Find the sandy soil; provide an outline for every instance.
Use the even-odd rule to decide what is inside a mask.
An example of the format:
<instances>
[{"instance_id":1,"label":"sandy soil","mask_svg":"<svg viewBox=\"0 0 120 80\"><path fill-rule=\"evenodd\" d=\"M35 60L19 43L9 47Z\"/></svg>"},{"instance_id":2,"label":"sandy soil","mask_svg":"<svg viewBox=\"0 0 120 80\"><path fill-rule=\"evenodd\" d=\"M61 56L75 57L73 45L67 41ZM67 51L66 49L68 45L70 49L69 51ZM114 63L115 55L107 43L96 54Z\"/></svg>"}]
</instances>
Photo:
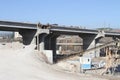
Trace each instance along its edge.
<instances>
[{"instance_id":1,"label":"sandy soil","mask_svg":"<svg viewBox=\"0 0 120 80\"><path fill-rule=\"evenodd\" d=\"M0 80L106 80L108 79L98 78L98 76L93 76L84 74L70 73L58 70L54 65L53 65L45 64L47 63L41 61L40 58L38 58L37 54L34 53L34 49L32 45L30 46L28 46L23 49L23 46L21 45L18 46L18 45L11 43L13 44L0 45ZM6 46L8 47L5 47Z\"/></svg>"}]
</instances>

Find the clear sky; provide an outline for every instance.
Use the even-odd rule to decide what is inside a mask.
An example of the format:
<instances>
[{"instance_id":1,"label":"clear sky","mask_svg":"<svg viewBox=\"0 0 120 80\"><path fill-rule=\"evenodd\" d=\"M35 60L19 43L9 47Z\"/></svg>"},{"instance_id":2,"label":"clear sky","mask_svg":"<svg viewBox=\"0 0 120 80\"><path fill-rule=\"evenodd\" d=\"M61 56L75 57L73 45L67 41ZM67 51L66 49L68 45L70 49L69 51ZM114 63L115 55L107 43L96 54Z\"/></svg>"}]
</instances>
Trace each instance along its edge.
<instances>
[{"instance_id":1,"label":"clear sky","mask_svg":"<svg viewBox=\"0 0 120 80\"><path fill-rule=\"evenodd\" d=\"M104 26L114 28L120 28L120 0L0 0L0 20L21 21L19 22L36 22L34 23L40 22L44 24L47 23L55 24L54 23L61 25L67 25L80 26L84 26L87 28L92 28L90 29L102 27Z\"/></svg>"}]
</instances>

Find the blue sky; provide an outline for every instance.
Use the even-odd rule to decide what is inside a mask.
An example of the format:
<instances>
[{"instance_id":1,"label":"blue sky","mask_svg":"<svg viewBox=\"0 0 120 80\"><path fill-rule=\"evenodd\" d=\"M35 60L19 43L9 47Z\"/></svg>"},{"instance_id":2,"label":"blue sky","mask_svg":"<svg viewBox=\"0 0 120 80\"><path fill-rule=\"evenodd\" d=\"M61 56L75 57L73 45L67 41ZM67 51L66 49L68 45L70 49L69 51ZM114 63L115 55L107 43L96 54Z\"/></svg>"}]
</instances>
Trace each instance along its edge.
<instances>
[{"instance_id":1,"label":"blue sky","mask_svg":"<svg viewBox=\"0 0 120 80\"><path fill-rule=\"evenodd\" d=\"M56 23L60 25L64 25L83 26L87 28L92 28L90 29L102 27L104 26L114 28L120 28L120 0L0 0L0 20L21 21L19 22L33 22L35 23L40 22L44 24L49 23L53 24Z\"/></svg>"}]
</instances>

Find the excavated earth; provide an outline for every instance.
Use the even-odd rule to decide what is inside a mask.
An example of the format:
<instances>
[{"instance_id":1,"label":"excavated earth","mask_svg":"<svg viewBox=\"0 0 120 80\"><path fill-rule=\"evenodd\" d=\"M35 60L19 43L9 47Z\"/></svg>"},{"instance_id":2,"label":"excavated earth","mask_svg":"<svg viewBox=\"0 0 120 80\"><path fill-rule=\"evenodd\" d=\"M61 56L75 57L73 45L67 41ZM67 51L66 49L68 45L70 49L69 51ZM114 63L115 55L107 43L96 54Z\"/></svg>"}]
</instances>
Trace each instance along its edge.
<instances>
[{"instance_id":1,"label":"excavated earth","mask_svg":"<svg viewBox=\"0 0 120 80\"><path fill-rule=\"evenodd\" d=\"M119 80L120 78L118 77L112 78L114 77L108 76L109 77L103 76L93 75L87 74L77 73L66 71L62 69L56 65L53 65L45 63L45 62L39 54L38 56L38 52L34 51L34 47L33 45L27 46L25 46L17 42L12 42L14 43L1 43L0 46L0 80L114 80Z\"/></svg>"}]
</instances>

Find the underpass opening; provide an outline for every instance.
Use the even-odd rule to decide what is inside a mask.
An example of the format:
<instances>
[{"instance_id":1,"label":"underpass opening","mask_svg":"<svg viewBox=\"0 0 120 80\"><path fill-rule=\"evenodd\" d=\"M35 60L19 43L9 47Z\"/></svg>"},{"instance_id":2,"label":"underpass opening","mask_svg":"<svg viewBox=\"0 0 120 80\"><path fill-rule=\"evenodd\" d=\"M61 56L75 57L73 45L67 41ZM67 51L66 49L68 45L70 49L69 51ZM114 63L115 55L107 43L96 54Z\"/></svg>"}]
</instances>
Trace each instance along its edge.
<instances>
[{"instance_id":1,"label":"underpass opening","mask_svg":"<svg viewBox=\"0 0 120 80\"><path fill-rule=\"evenodd\" d=\"M15 35L13 31L0 31L0 42L12 42L16 39L14 37Z\"/></svg>"},{"instance_id":2,"label":"underpass opening","mask_svg":"<svg viewBox=\"0 0 120 80\"><path fill-rule=\"evenodd\" d=\"M57 58L58 60L62 58L66 57L70 55L78 52L82 52L83 50L83 39L81 38L77 35L61 35L57 38L56 47L56 52Z\"/></svg>"}]
</instances>

